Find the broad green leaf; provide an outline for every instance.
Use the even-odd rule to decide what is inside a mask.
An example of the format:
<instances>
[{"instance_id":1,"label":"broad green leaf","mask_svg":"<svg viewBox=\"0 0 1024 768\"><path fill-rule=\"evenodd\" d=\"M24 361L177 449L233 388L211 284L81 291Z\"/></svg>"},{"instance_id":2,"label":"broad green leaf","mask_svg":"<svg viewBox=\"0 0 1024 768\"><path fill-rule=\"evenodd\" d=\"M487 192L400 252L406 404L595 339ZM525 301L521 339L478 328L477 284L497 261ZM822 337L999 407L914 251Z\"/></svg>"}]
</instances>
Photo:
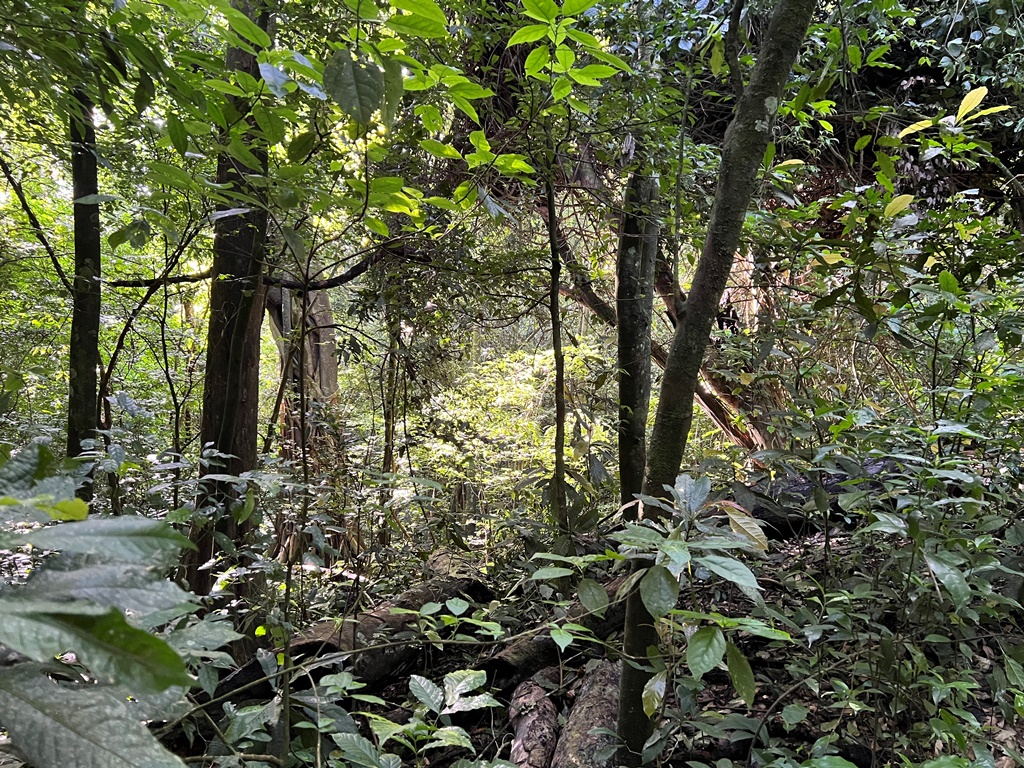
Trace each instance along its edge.
<instances>
[{"instance_id":1,"label":"broad green leaf","mask_svg":"<svg viewBox=\"0 0 1024 768\"><path fill-rule=\"evenodd\" d=\"M443 25L447 25L448 20L441 8L432 0L390 0L391 6L408 12L437 22Z\"/></svg>"},{"instance_id":2,"label":"broad green leaf","mask_svg":"<svg viewBox=\"0 0 1024 768\"><path fill-rule=\"evenodd\" d=\"M269 35L258 25L242 12L234 8L229 3L218 3L219 9L224 15L233 31L237 34L262 48L270 48L272 44Z\"/></svg>"},{"instance_id":3,"label":"broad green leaf","mask_svg":"<svg viewBox=\"0 0 1024 768\"><path fill-rule=\"evenodd\" d=\"M648 717L652 717L660 708L665 696L667 684L667 670L659 670L645 685L642 694L642 703L644 712Z\"/></svg>"},{"instance_id":4,"label":"broad green leaf","mask_svg":"<svg viewBox=\"0 0 1024 768\"><path fill-rule=\"evenodd\" d=\"M428 39L433 38L444 38L449 36L446 25L434 19L415 14L396 14L387 21L386 26L393 31L401 35L417 37Z\"/></svg>"},{"instance_id":5,"label":"broad green leaf","mask_svg":"<svg viewBox=\"0 0 1024 768\"><path fill-rule=\"evenodd\" d=\"M465 599L455 597L447 600L446 603L447 608L451 611L454 616L460 616L468 610L469 604Z\"/></svg>"},{"instance_id":6,"label":"broad green leaf","mask_svg":"<svg viewBox=\"0 0 1024 768\"><path fill-rule=\"evenodd\" d=\"M859 137L856 142L854 146L854 151L859 152L866 148L873 138L870 134L866 134Z\"/></svg>"},{"instance_id":7,"label":"broad green leaf","mask_svg":"<svg viewBox=\"0 0 1024 768\"><path fill-rule=\"evenodd\" d=\"M735 689L749 709L753 704L756 692L756 684L750 663L737 646L731 642L727 642L726 649L726 658L729 675Z\"/></svg>"},{"instance_id":8,"label":"broad green leaf","mask_svg":"<svg viewBox=\"0 0 1024 768\"><path fill-rule=\"evenodd\" d=\"M555 22L560 14L558 6L551 0L523 0L524 14L539 21L546 22Z\"/></svg>"},{"instance_id":9,"label":"broad green leaf","mask_svg":"<svg viewBox=\"0 0 1024 768\"><path fill-rule=\"evenodd\" d=\"M510 39L507 45L509 47L520 44L534 42L543 38L549 33L550 26L546 24L534 24L519 29Z\"/></svg>"},{"instance_id":10,"label":"broad green leaf","mask_svg":"<svg viewBox=\"0 0 1024 768\"><path fill-rule=\"evenodd\" d=\"M584 607L590 612L602 616L609 603L609 600L605 589L595 581L591 579L586 578L581 580L577 588L580 600Z\"/></svg>"},{"instance_id":11,"label":"broad green leaf","mask_svg":"<svg viewBox=\"0 0 1024 768\"><path fill-rule=\"evenodd\" d=\"M304 160L314 147L318 136L313 132L303 132L292 139L288 146L287 153L289 161L298 162Z\"/></svg>"},{"instance_id":12,"label":"broad green leaf","mask_svg":"<svg viewBox=\"0 0 1024 768\"><path fill-rule=\"evenodd\" d=\"M958 109L956 121L959 123L964 117L972 112L977 108L988 93L988 89L983 86L971 90L964 96Z\"/></svg>"},{"instance_id":13,"label":"broad green leaf","mask_svg":"<svg viewBox=\"0 0 1024 768\"><path fill-rule=\"evenodd\" d=\"M213 618L209 616L184 628L174 630L167 638L170 645L181 653L187 655L203 655L197 652L213 650L221 647L244 637L236 632L230 622Z\"/></svg>"},{"instance_id":14,"label":"broad green leaf","mask_svg":"<svg viewBox=\"0 0 1024 768\"><path fill-rule=\"evenodd\" d=\"M184 768L184 763L161 745L148 729L135 718L127 700L106 693L100 686L58 686L31 664L22 664L0 670L0 718L14 746L34 764L40 766L78 766L100 768Z\"/></svg>"},{"instance_id":15,"label":"broad green leaf","mask_svg":"<svg viewBox=\"0 0 1024 768\"><path fill-rule=\"evenodd\" d=\"M0 624L0 642L37 661L47 661L66 651L73 651L96 675L129 685L142 692L161 691L173 685L190 685L192 681L180 657L164 641L128 624L120 611L82 603L66 603L11 598L0 600L0 614L5 618Z\"/></svg>"},{"instance_id":16,"label":"broad green leaf","mask_svg":"<svg viewBox=\"0 0 1024 768\"><path fill-rule=\"evenodd\" d=\"M569 95L572 90L572 84L566 77L559 77L554 82L551 89L552 97L555 101L560 101Z\"/></svg>"},{"instance_id":17,"label":"broad green leaf","mask_svg":"<svg viewBox=\"0 0 1024 768\"><path fill-rule=\"evenodd\" d=\"M168 135L175 150L176 150L183 158L188 150L188 134L184 125L179 117L172 112L167 115L166 124Z\"/></svg>"},{"instance_id":18,"label":"broad green leaf","mask_svg":"<svg viewBox=\"0 0 1024 768\"><path fill-rule=\"evenodd\" d=\"M418 675L411 675L409 685L409 691L414 696L432 712L439 715L444 705L444 692L440 686L433 682Z\"/></svg>"},{"instance_id":19,"label":"broad green leaf","mask_svg":"<svg viewBox=\"0 0 1024 768\"><path fill-rule=\"evenodd\" d=\"M444 679L444 694L446 703L451 704L465 694L476 690L486 683L486 673L482 670L458 670L446 675Z\"/></svg>"},{"instance_id":20,"label":"broad green leaf","mask_svg":"<svg viewBox=\"0 0 1024 768\"><path fill-rule=\"evenodd\" d=\"M783 708L781 715L785 725L788 729L804 721L807 717L809 713L809 709L805 706L798 704L790 704Z\"/></svg>"},{"instance_id":21,"label":"broad green leaf","mask_svg":"<svg viewBox=\"0 0 1024 768\"><path fill-rule=\"evenodd\" d=\"M419 146L431 154L439 158L461 160L462 156L455 148L449 145L433 139L425 139L419 142Z\"/></svg>"},{"instance_id":22,"label":"broad green leaf","mask_svg":"<svg viewBox=\"0 0 1024 768\"><path fill-rule=\"evenodd\" d=\"M335 53L325 66L323 77L324 90L337 102L344 112L362 125L368 125L371 121L374 113L380 108L385 88L383 75L376 63L360 58L355 58L352 53L346 50L342 50Z\"/></svg>"},{"instance_id":23,"label":"broad green leaf","mask_svg":"<svg viewBox=\"0 0 1024 768\"><path fill-rule=\"evenodd\" d=\"M490 694L485 693L469 696L461 696L442 710L442 714L447 715L462 712L473 711L490 707L497 707L502 705Z\"/></svg>"},{"instance_id":24,"label":"broad green leaf","mask_svg":"<svg viewBox=\"0 0 1024 768\"><path fill-rule=\"evenodd\" d=\"M810 759L802 764L803 768L858 768L855 764L845 759L835 755L829 755Z\"/></svg>"},{"instance_id":25,"label":"broad green leaf","mask_svg":"<svg viewBox=\"0 0 1024 768\"><path fill-rule=\"evenodd\" d=\"M393 58L387 58L384 62L384 102L381 109L382 122L389 132L393 125L404 95L404 85L403 66L401 62Z\"/></svg>"},{"instance_id":26,"label":"broad green leaf","mask_svg":"<svg viewBox=\"0 0 1024 768\"><path fill-rule=\"evenodd\" d=\"M551 630L550 635L553 640L562 652L573 642L573 635L563 629L557 628Z\"/></svg>"},{"instance_id":27,"label":"broad green leaf","mask_svg":"<svg viewBox=\"0 0 1024 768\"><path fill-rule=\"evenodd\" d=\"M347 733L336 733L331 736L341 750L343 758L352 764L366 768L381 768L380 754L372 742L359 734Z\"/></svg>"},{"instance_id":28,"label":"broad green leaf","mask_svg":"<svg viewBox=\"0 0 1024 768\"><path fill-rule=\"evenodd\" d=\"M653 617L659 618L668 614L675 606L679 592L679 580L668 569L660 565L654 565L649 568L641 580L639 586L641 598L645 606Z\"/></svg>"},{"instance_id":29,"label":"broad green leaf","mask_svg":"<svg viewBox=\"0 0 1024 768\"><path fill-rule=\"evenodd\" d=\"M191 596L173 582L160 578L157 571L142 565L93 564L73 570L61 570L46 568L34 574L17 594L21 599L46 600L86 600L98 606L119 608L141 616L188 602Z\"/></svg>"},{"instance_id":30,"label":"broad green leaf","mask_svg":"<svg viewBox=\"0 0 1024 768\"><path fill-rule=\"evenodd\" d=\"M955 608L959 610L966 606L970 602L972 591L963 574L959 569L954 559L945 553L936 552L925 555L925 559L931 571L935 577L946 589Z\"/></svg>"},{"instance_id":31,"label":"broad green leaf","mask_svg":"<svg viewBox=\"0 0 1024 768\"><path fill-rule=\"evenodd\" d=\"M1000 105L973 112L961 122L969 122L987 115L998 113L1012 109L1012 105Z\"/></svg>"},{"instance_id":32,"label":"broad green leaf","mask_svg":"<svg viewBox=\"0 0 1024 768\"><path fill-rule=\"evenodd\" d=\"M905 210L914 200L914 195L904 194L893 198L884 210L883 215L888 218L893 217Z\"/></svg>"},{"instance_id":33,"label":"broad green leaf","mask_svg":"<svg viewBox=\"0 0 1024 768\"><path fill-rule=\"evenodd\" d=\"M535 76L539 73L547 66L550 61L550 51L548 45L543 45L534 49L527 57L524 67L525 74L529 76Z\"/></svg>"},{"instance_id":34,"label":"broad green leaf","mask_svg":"<svg viewBox=\"0 0 1024 768\"><path fill-rule=\"evenodd\" d=\"M258 66L261 77L271 92L277 97L282 98L287 97L287 85L292 79L281 69L267 62L260 62Z\"/></svg>"},{"instance_id":35,"label":"broad green leaf","mask_svg":"<svg viewBox=\"0 0 1024 768\"><path fill-rule=\"evenodd\" d=\"M713 669L721 662L726 650L726 640L720 628L712 626L708 626L700 628L689 638L686 650L686 663L694 677L700 679L705 674Z\"/></svg>"},{"instance_id":36,"label":"broad green leaf","mask_svg":"<svg viewBox=\"0 0 1024 768\"><path fill-rule=\"evenodd\" d=\"M149 564L155 559L162 560L184 547L195 548L188 539L163 522L140 517L126 516L114 518L93 518L79 522L64 523L35 531L23 537L23 541L41 549L67 551L99 556L108 561L120 561Z\"/></svg>"},{"instance_id":37,"label":"broad green leaf","mask_svg":"<svg viewBox=\"0 0 1024 768\"><path fill-rule=\"evenodd\" d=\"M557 566L548 566L540 568L532 574L531 579L536 580L556 579L574 575L575 571L571 569Z\"/></svg>"},{"instance_id":38,"label":"broad green leaf","mask_svg":"<svg viewBox=\"0 0 1024 768\"><path fill-rule=\"evenodd\" d=\"M695 557L694 560L720 576L738 585L759 589L755 576L745 564L733 558L714 555L707 555L699 557Z\"/></svg>"},{"instance_id":39,"label":"broad green leaf","mask_svg":"<svg viewBox=\"0 0 1024 768\"><path fill-rule=\"evenodd\" d=\"M562 15L568 17L575 17L580 15L595 5L598 0L566 0L562 9Z\"/></svg>"},{"instance_id":40,"label":"broad green leaf","mask_svg":"<svg viewBox=\"0 0 1024 768\"><path fill-rule=\"evenodd\" d=\"M957 296L963 292L955 276L947 270L942 270L939 275L939 285L941 290L952 295ZM963 476L955 479L969 482L973 480L971 476L960 473Z\"/></svg>"},{"instance_id":41,"label":"broad green leaf","mask_svg":"<svg viewBox=\"0 0 1024 768\"><path fill-rule=\"evenodd\" d=\"M459 747L474 750L473 744L465 730L457 726L446 726L436 730L431 734L432 740L422 747L424 750L433 748L444 747Z\"/></svg>"}]
</instances>

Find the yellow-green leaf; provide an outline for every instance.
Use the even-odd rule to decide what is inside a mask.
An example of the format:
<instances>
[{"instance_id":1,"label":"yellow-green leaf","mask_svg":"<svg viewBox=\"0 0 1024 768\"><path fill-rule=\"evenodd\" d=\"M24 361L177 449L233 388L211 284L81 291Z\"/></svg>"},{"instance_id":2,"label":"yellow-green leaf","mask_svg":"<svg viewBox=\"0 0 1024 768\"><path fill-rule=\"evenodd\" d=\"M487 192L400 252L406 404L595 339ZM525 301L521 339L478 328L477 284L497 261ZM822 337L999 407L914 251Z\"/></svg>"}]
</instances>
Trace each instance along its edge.
<instances>
[{"instance_id":1,"label":"yellow-green leaf","mask_svg":"<svg viewBox=\"0 0 1024 768\"><path fill-rule=\"evenodd\" d=\"M895 197L886 207L883 215L886 217L892 217L897 215L908 207L914 199L913 195L905 194Z\"/></svg>"},{"instance_id":2,"label":"yellow-green leaf","mask_svg":"<svg viewBox=\"0 0 1024 768\"><path fill-rule=\"evenodd\" d=\"M960 104L957 115L957 121L958 123L967 115L972 112L977 108L989 91L985 86L973 89L966 94Z\"/></svg>"},{"instance_id":3,"label":"yellow-green leaf","mask_svg":"<svg viewBox=\"0 0 1024 768\"><path fill-rule=\"evenodd\" d=\"M926 119L915 122L901 131L898 135L899 138L903 138L909 135L913 134L930 127L934 124L934 119Z\"/></svg>"}]
</instances>

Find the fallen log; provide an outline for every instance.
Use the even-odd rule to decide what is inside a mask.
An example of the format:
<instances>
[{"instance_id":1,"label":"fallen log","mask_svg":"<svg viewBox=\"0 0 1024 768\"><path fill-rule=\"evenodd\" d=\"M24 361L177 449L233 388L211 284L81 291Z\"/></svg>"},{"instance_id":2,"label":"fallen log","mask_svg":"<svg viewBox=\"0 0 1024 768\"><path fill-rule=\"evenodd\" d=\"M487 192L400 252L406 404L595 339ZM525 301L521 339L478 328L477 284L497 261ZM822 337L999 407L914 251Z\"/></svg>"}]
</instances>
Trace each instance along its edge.
<instances>
[{"instance_id":1,"label":"fallen log","mask_svg":"<svg viewBox=\"0 0 1024 768\"><path fill-rule=\"evenodd\" d=\"M526 681L517 686L511 700L509 708L510 722L514 735L511 751L511 761L521 768L548 768L555 749L558 733L558 721L557 710L544 689L534 681Z\"/></svg>"},{"instance_id":2,"label":"fallen log","mask_svg":"<svg viewBox=\"0 0 1024 768\"><path fill-rule=\"evenodd\" d=\"M545 667L558 662L559 648L551 637L549 628L518 638L498 653L478 664L476 668L486 670L493 686L504 691L510 690ZM625 602L618 599L617 592L626 579L625 575L604 586L610 602L602 615L591 614L578 602L571 607L566 621L579 624L587 628L597 640L603 641L613 633L621 630L625 617Z\"/></svg>"},{"instance_id":3,"label":"fallen log","mask_svg":"<svg viewBox=\"0 0 1024 768\"><path fill-rule=\"evenodd\" d=\"M614 763L616 740L612 734L616 727L618 708L618 692L621 663L606 661L600 663L596 669L586 677L581 690L559 737L551 763L549 768L610 768ZM596 729L604 729L602 733L591 733Z\"/></svg>"}]
</instances>

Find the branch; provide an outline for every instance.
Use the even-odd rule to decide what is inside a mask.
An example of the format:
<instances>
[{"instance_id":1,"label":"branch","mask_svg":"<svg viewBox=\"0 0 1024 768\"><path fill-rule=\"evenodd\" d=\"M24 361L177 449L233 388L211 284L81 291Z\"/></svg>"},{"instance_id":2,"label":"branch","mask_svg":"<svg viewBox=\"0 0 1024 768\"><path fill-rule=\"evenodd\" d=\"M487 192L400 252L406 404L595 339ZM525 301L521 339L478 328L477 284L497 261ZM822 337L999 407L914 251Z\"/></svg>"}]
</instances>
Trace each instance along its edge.
<instances>
[{"instance_id":1,"label":"branch","mask_svg":"<svg viewBox=\"0 0 1024 768\"><path fill-rule=\"evenodd\" d=\"M120 288L147 288L152 289L174 284L195 283L208 279L212 276L212 269L209 268L200 273L189 275L169 276L163 275L153 278L131 278L119 280L107 281L108 286Z\"/></svg>"},{"instance_id":2,"label":"branch","mask_svg":"<svg viewBox=\"0 0 1024 768\"><path fill-rule=\"evenodd\" d=\"M733 0L730 16L729 27L724 38L724 51L729 71L729 80L737 101L742 97L744 90L743 79L739 64L739 34L741 18L744 4L744 0Z\"/></svg>"},{"instance_id":3,"label":"branch","mask_svg":"<svg viewBox=\"0 0 1024 768\"><path fill-rule=\"evenodd\" d=\"M74 288L60 264L57 254L49 242L40 222L34 213L21 185L15 178L9 165L4 157L0 154L0 168L19 201L23 210L27 216L36 238L47 253L54 268L61 282L68 293L74 294Z\"/></svg>"}]
</instances>

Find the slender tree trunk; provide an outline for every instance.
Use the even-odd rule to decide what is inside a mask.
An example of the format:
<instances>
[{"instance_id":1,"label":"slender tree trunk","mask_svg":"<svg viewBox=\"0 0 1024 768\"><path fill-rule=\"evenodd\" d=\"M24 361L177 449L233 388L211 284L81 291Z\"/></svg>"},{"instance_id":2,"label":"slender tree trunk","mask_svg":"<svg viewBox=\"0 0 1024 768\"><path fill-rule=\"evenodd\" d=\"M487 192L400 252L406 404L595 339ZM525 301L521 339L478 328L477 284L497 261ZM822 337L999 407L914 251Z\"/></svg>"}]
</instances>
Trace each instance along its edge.
<instances>
[{"instance_id":1,"label":"slender tree trunk","mask_svg":"<svg viewBox=\"0 0 1024 768\"><path fill-rule=\"evenodd\" d=\"M617 285L616 306L618 341L619 426L618 435L620 481L620 504L627 507L623 516L634 521L637 516L636 494L641 493L645 467L647 420L650 402L651 341L654 285L654 272L659 232L652 208L658 193L658 181L637 171L631 176L626 191L617 260Z\"/></svg>"},{"instance_id":2,"label":"slender tree trunk","mask_svg":"<svg viewBox=\"0 0 1024 768\"><path fill-rule=\"evenodd\" d=\"M557 524L559 534L555 549L567 554L570 548L570 541L575 525L574 517L567 506L565 492L565 427L566 417L564 355L562 344L560 305L560 287L561 259L558 244L557 216L554 203L554 187L549 175L545 191L547 215L547 226L550 255L550 283L549 304L552 338L552 348L555 372L555 390L554 394L555 412L554 470L550 486L551 519Z\"/></svg>"},{"instance_id":3,"label":"slender tree trunk","mask_svg":"<svg viewBox=\"0 0 1024 768\"><path fill-rule=\"evenodd\" d=\"M215 221L206 371L204 382L201 443L231 457L220 459L225 466L207 466L203 472L239 475L254 468L257 462L260 334L265 298L264 275L264 253L268 215L264 204L248 202L245 212L220 217ZM188 564L187 577L190 585L197 594L207 594L213 586L214 570L198 568L224 550L231 551L246 538L253 525L252 519L239 522L232 513L237 502L230 483L220 481L204 483L196 506L210 508L213 524L196 524L191 536L199 551ZM249 146L262 167L250 168L225 153L218 158L217 180L243 199L261 199L261 191L248 183L247 174L266 174L266 152ZM226 68L259 77L255 56L239 49L228 50ZM241 101L235 105L243 115L247 106ZM235 208L236 204L221 204L219 210Z\"/></svg>"},{"instance_id":4,"label":"slender tree trunk","mask_svg":"<svg viewBox=\"0 0 1024 768\"><path fill-rule=\"evenodd\" d=\"M693 417L693 400L699 384L699 374L711 331L741 237L743 224L783 90L815 8L816 0L779 0L767 31L757 63L725 135L716 193L705 243L686 303L676 328L665 369L656 418L648 453L644 493L663 496L664 486L673 484L680 467ZM657 636L653 620L643 604L637 588L627 597L627 615L623 643L624 664L620 687L619 734L622 741L618 762L632 766L641 765L643 747L653 731L653 722L643 710L642 691L651 677L648 648Z\"/></svg>"},{"instance_id":5,"label":"slender tree trunk","mask_svg":"<svg viewBox=\"0 0 1024 768\"><path fill-rule=\"evenodd\" d=\"M73 207L75 266L69 364L68 429L67 456L78 456L82 451L81 441L94 437L99 421L98 386L99 353L98 340L101 306L101 233L99 204L95 202L75 202ZM75 89L69 127L70 132L73 196L76 201L98 193L98 181L95 130L93 120L93 105L85 92ZM86 483L78 493L86 500L92 496L91 484Z\"/></svg>"}]
</instances>

